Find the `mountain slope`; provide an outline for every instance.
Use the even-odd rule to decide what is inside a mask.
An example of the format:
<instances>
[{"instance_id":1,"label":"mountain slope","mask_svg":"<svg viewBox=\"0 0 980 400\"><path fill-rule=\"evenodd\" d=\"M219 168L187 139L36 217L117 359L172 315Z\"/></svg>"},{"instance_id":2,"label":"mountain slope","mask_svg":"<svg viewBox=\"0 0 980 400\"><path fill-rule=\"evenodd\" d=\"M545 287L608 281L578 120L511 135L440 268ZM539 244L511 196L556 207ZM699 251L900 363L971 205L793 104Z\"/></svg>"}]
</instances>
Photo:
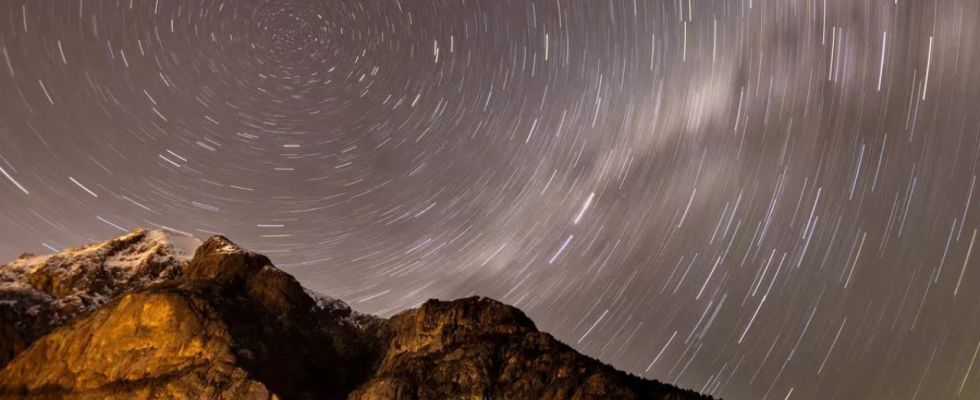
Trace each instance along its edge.
<instances>
[{"instance_id":1,"label":"mountain slope","mask_svg":"<svg viewBox=\"0 0 980 400\"><path fill-rule=\"evenodd\" d=\"M201 242L195 238L162 231L136 231L118 238L71 249L52 255L40 256L25 254L16 260L0 267L0 358L0 369L32 342L80 314L93 310L120 294L178 276L188 263Z\"/></svg>"},{"instance_id":2,"label":"mountain slope","mask_svg":"<svg viewBox=\"0 0 980 400\"><path fill-rule=\"evenodd\" d=\"M695 392L683 391L671 386L631 376L576 352L547 333L539 332L532 321L519 310L491 299L474 297L448 302L430 300L417 309L407 311L392 317L389 323L393 337L389 342L382 362L374 376L350 396L351 400L397 399L429 400L448 399L515 399L558 400L611 399L702 399Z\"/></svg>"},{"instance_id":3,"label":"mountain slope","mask_svg":"<svg viewBox=\"0 0 980 400\"><path fill-rule=\"evenodd\" d=\"M7 295L9 310L30 310L32 321L47 321L53 332L24 330L24 314L8 313L0 327L0 338L15 356L0 372L0 398L53 399L349 399L354 400L509 399L705 399L695 393L625 374L579 353L539 330L520 310L489 299L471 298L448 302L431 301L386 320L356 313L343 303L304 289L292 276L274 267L267 257L244 250L219 235L202 242L190 261L160 231L137 231L121 238L41 259L24 258L0 268L5 284L36 297ZM122 273L112 273L116 254L145 254L150 243L156 257L139 257ZM51 305L73 295L85 306L72 309ZM58 279L31 278L42 271ZM15 347L6 335L22 338Z\"/></svg>"}]
</instances>

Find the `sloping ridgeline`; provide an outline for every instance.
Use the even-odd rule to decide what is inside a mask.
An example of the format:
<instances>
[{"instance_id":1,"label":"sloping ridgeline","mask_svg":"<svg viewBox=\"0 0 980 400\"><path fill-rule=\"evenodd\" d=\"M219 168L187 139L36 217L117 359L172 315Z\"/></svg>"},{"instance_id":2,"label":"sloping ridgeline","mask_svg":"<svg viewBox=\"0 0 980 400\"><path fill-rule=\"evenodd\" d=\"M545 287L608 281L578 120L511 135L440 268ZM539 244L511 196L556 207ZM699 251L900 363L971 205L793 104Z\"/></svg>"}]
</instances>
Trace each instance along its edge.
<instances>
[{"instance_id":1,"label":"sloping ridgeline","mask_svg":"<svg viewBox=\"0 0 980 400\"><path fill-rule=\"evenodd\" d=\"M538 329L522 311L493 300L475 297L446 302L432 300L387 320L354 312L344 303L305 289L292 276L274 267L267 257L244 250L220 235L202 241L166 232L138 230L122 237L47 256L26 255L0 269L0 399L297 399L404 400L480 399L546 400L631 399L695 400L709 397L624 373L579 353Z\"/></svg>"}]
</instances>

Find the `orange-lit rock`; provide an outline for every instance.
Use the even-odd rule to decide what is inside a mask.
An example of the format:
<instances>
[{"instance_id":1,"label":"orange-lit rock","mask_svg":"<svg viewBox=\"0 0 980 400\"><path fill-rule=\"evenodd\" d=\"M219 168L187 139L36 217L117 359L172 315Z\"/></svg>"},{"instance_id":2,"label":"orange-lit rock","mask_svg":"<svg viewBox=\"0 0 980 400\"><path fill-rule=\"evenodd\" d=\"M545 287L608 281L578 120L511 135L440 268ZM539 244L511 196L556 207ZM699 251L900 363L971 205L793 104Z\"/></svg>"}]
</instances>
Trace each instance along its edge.
<instances>
[{"instance_id":1,"label":"orange-lit rock","mask_svg":"<svg viewBox=\"0 0 980 400\"><path fill-rule=\"evenodd\" d=\"M466 399L470 400L706 399L695 393L629 375L579 353L538 329L522 311L487 298L470 298L447 302L433 300L388 320L355 313L346 304L304 289L292 276L274 267L267 257L243 250L220 235L198 244L192 260L171 256L182 251L160 243L159 231L137 231L120 239L71 250L79 262L68 261L67 253L43 257L25 257L0 268L0 277L8 277L0 291L8 297L8 311L0 315L0 356L14 357L0 372L0 398L35 399L299 399L402 400ZM82 306L69 312L57 303L64 298L77 298ZM48 331L25 329L38 321L55 321ZM112 267L126 253L128 269ZM34 319L23 317L25 309L35 313ZM23 277L43 273L37 281Z\"/></svg>"},{"instance_id":2,"label":"orange-lit rock","mask_svg":"<svg viewBox=\"0 0 980 400\"><path fill-rule=\"evenodd\" d=\"M120 294L179 276L201 242L195 238L158 230L146 231L138 229L119 238L70 249L52 255L40 256L25 254L13 262L0 266L0 339L0 368L8 362L28 344L79 315L95 309Z\"/></svg>"}]
</instances>

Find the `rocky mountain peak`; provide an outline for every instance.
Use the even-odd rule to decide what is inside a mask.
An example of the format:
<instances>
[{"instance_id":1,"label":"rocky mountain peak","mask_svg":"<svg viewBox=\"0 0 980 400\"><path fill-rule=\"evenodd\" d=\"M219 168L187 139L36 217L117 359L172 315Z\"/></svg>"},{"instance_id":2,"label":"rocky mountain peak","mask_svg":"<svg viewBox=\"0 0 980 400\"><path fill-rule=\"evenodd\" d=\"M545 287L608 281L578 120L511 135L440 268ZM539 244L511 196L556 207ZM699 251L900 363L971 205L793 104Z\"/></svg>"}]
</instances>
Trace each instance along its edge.
<instances>
[{"instance_id":1,"label":"rocky mountain peak","mask_svg":"<svg viewBox=\"0 0 980 400\"><path fill-rule=\"evenodd\" d=\"M474 297L453 301L431 300L386 320L353 312L345 303L303 288L291 275L273 266L267 257L244 249L218 235L201 242L163 232L138 230L125 236L49 256L29 256L0 267L5 280L0 291L7 300L0 304L0 344L19 340L16 346L5 345L9 361L0 371L0 398L35 399L300 399L403 400L470 399L474 400L707 399L695 393L632 376L578 353L548 334L538 331L533 321L518 309L488 298ZM72 296L104 299L87 307L69 310L59 304ZM29 278L35 274L54 277L35 287Z\"/></svg>"},{"instance_id":2,"label":"rocky mountain peak","mask_svg":"<svg viewBox=\"0 0 980 400\"><path fill-rule=\"evenodd\" d=\"M196 238L168 231L138 229L121 237L66 250L50 255L37 256L27 253L12 262L0 266L0 340L0 368L33 341L79 315L95 309L121 294L180 276L201 242Z\"/></svg>"},{"instance_id":3,"label":"rocky mountain peak","mask_svg":"<svg viewBox=\"0 0 980 400\"><path fill-rule=\"evenodd\" d=\"M200 243L199 239L161 230L147 231L138 229L126 235L113 239L66 250L52 255L37 256L27 253L0 268L0 282L28 281L36 289L56 297L61 298L81 293L111 295L113 291L124 289L120 286L137 283L138 279L158 279L165 270L190 260ZM175 270L166 272L179 273Z\"/></svg>"},{"instance_id":4,"label":"rocky mountain peak","mask_svg":"<svg viewBox=\"0 0 980 400\"><path fill-rule=\"evenodd\" d=\"M271 311L285 321L290 321L296 312L307 312L315 307L315 301L299 283L292 276L273 266L268 257L241 248L223 236L212 236L204 241L197 249L192 260L184 270L183 277L187 280L211 280L226 286L230 285L241 290L258 305Z\"/></svg>"},{"instance_id":5,"label":"rocky mountain peak","mask_svg":"<svg viewBox=\"0 0 980 400\"><path fill-rule=\"evenodd\" d=\"M268 258L262 255L248 251L238 246L224 236L216 235L205 240L197 249L191 262L185 270L185 276L194 279L215 279L228 281L243 280L252 276L264 267L272 264Z\"/></svg>"},{"instance_id":6,"label":"rocky mountain peak","mask_svg":"<svg viewBox=\"0 0 980 400\"><path fill-rule=\"evenodd\" d=\"M449 302L430 299L417 309L407 311L394 316L390 323L400 334L392 342L389 354L393 356L403 353L434 352L475 338L516 335L537 331L534 323L520 310L491 299L483 297L471 297Z\"/></svg>"}]
</instances>

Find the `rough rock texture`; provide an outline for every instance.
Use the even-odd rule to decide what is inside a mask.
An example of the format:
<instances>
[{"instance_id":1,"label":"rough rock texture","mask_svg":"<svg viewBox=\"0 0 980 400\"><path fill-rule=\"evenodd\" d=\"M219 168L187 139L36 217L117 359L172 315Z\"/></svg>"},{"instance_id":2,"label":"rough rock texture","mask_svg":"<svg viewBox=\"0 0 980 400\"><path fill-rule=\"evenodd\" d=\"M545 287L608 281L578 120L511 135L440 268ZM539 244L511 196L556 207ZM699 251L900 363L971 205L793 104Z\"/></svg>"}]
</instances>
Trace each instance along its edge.
<instances>
[{"instance_id":1,"label":"rough rock texture","mask_svg":"<svg viewBox=\"0 0 980 400\"><path fill-rule=\"evenodd\" d=\"M108 398L267 399L275 397L295 399L343 398L370 374L376 363L378 346L363 340L368 337L346 316L323 317L337 310L324 310L293 277L273 267L267 257L246 251L222 237L211 237L198 248L193 260L178 277L124 294L88 315L77 319L37 341L0 372L0 392L12 397L97 399Z\"/></svg>"},{"instance_id":2,"label":"rough rock texture","mask_svg":"<svg viewBox=\"0 0 980 400\"><path fill-rule=\"evenodd\" d=\"M701 399L698 394L626 374L577 352L546 333L539 332L532 321L519 310L491 299L474 297L450 302L430 300L419 308L396 315L390 321L390 329L393 334L381 365L370 381L363 385L348 398L354 400L517 399L564 400L615 399Z\"/></svg>"},{"instance_id":3,"label":"rough rock texture","mask_svg":"<svg viewBox=\"0 0 980 400\"><path fill-rule=\"evenodd\" d=\"M192 260L159 268L159 263L149 262L126 273L109 273L95 261L78 269L77 264L21 260L3 267L0 271L22 277L45 271L43 291L19 278L10 282L28 293L8 301L14 310L30 308L40 316L60 312L51 299L58 299L54 293L112 299L96 309L66 314L64 325L38 339L25 340L22 314L0 314L0 342L14 358L0 372L0 399L349 399L353 400L502 399L707 399L692 392L628 375L578 353L537 328L520 310L486 298L470 298L449 302L431 301L386 320L353 312L346 304L303 288L292 276L274 267L266 257L242 249L219 235L200 244ZM102 254L102 261L132 246L156 234L138 231L119 239L83 248Z\"/></svg>"},{"instance_id":4,"label":"rough rock texture","mask_svg":"<svg viewBox=\"0 0 980 400\"><path fill-rule=\"evenodd\" d=\"M162 231L150 231L136 230L128 235L46 256L23 255L13 262L0 266L0 356L0 369L29 344L78 315L91 311L120 294L178 276L189 261L200 241L195 238Z\"/></svg>"}]
</instances>

